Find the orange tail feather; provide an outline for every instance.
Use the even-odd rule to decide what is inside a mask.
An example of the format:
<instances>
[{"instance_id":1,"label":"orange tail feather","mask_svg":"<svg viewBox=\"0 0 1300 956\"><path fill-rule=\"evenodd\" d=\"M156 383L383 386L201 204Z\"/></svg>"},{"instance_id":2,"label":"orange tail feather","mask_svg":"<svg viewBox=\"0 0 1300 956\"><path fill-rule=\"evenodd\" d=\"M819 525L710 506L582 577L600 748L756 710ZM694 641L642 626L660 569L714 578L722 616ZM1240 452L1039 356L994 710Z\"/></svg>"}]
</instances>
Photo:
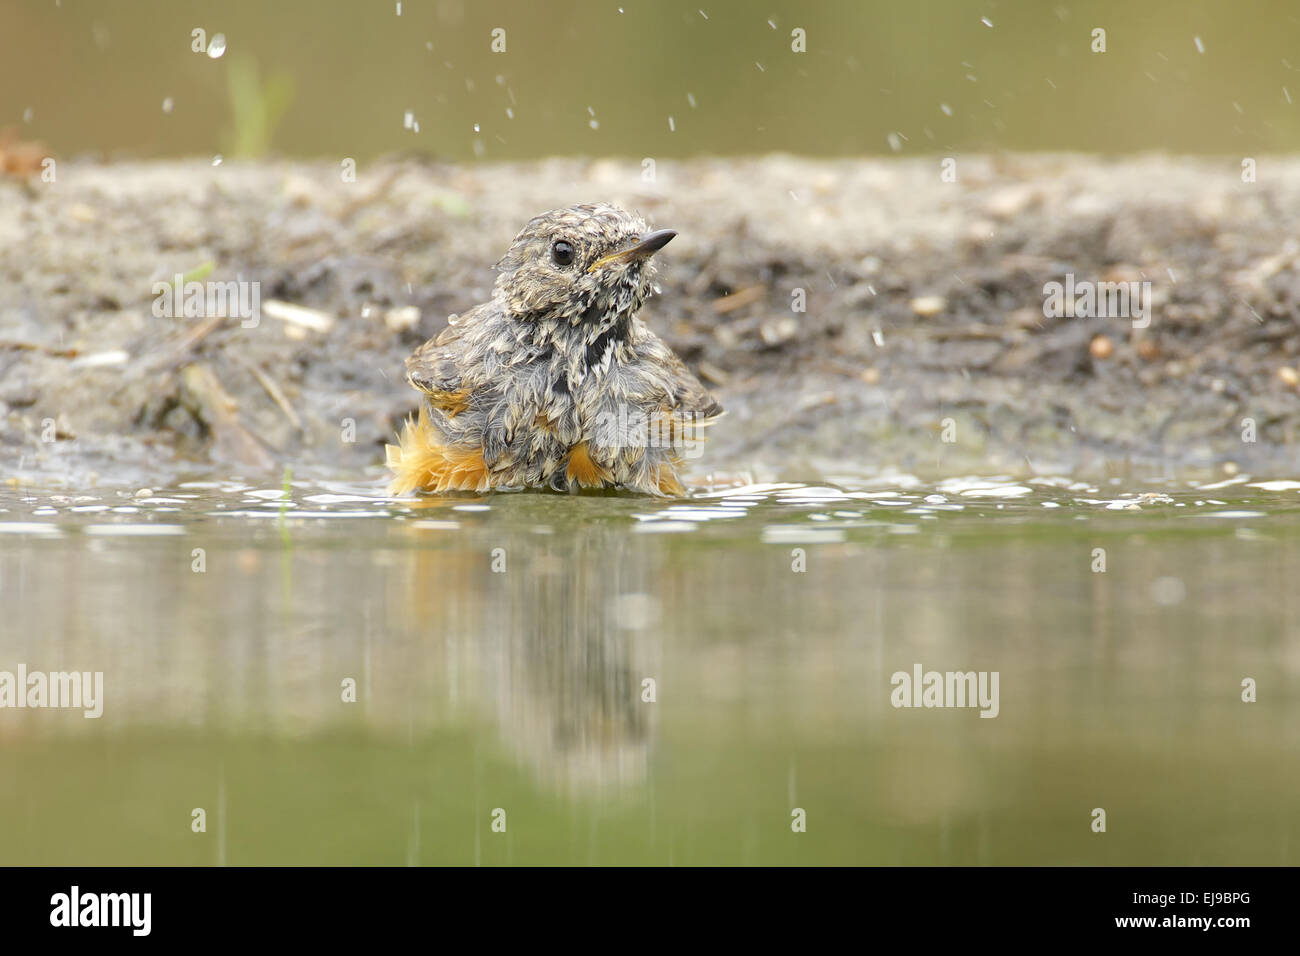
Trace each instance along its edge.
<instances>
[{"instance_id":1,"label":"orange tail feather","mask_svg":"<svg viewBox=\"0 0 1300 956\"><path fill-rule=\"evenodd\" d=\"M389 494L395 496L414 491L441 492L459 490L484 492L491 488L491 475L479 449L461 449L444 445L430 422L427 409L422 405L416 418L407 420L398 438L399 445L386 445L387 464L394 476L389 487Z\"/></svg>"}]
</instances>

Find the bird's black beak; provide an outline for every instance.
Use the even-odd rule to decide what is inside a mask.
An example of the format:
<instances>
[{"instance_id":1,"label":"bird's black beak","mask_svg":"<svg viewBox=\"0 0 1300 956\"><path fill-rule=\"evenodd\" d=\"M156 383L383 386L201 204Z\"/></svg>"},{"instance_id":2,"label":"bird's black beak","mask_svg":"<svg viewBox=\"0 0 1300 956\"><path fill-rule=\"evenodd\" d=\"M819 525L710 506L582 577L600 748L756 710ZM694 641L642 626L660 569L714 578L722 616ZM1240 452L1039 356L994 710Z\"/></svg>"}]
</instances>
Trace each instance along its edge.
<instances>
[{"instance_id":1,"label":"bird's black beak","mask_svg":"<svg viewBox=\"0 0 1300 956\"><path fill-rule=\"evenodd\" d=\"M638 242L628 248L612 254L605 256L598 260L589 268L589 272L612 263L637 260L649 257L662 248L677 235L676 230L664 229L650 232L640 237Z\"/></svg>"}]
</instances>

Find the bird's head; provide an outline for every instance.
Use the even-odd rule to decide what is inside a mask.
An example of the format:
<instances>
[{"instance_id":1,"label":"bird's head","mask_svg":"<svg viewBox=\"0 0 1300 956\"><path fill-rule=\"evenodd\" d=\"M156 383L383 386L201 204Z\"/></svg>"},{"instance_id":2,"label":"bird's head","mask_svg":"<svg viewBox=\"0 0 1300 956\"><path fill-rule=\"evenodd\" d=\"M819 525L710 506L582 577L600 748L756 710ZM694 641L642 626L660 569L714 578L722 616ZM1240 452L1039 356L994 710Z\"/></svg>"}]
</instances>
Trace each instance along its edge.
<instances>
[{"instance_id":1,"label":"bird's head","mask_svg":"<svg viewBox=\"0 0 1300 956\"><path fill-rule=\"evenodd\" d=\"M526 224L496 267L501 272L494 287L511 314L523 320L553 319L572 325L604 326L637 310L650 293L654 269L651 257L677 234L671 230L650 231L643 219L607 203L573 205L541 214Z\"/></svg>"}]
</instances>

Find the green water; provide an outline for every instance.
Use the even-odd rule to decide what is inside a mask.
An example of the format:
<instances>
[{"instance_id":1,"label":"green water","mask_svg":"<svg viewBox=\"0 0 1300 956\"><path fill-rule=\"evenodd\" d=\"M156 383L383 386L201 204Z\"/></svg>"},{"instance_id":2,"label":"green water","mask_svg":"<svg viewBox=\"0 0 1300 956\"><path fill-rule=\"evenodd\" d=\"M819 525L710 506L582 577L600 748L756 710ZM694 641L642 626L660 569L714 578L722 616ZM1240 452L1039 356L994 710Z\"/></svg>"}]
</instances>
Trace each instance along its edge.
<instances>
[{"instance_id":1,"label":"green water","mask_svg":"<svg viewBox=\"0 0 1300 956\"><path fill-rule=\"evenodd\" d=\"M139 491L8 487L0 501L0 669L103 671L103 716L87 720L79 710L0 709L0 864L886 863L1293 864L1300 862L1300 597L1300 484L1079 483L1064 479L924 482L902 479L714 489L684 501L522 494L414 502L385 500L373 484L297 481L284 501L277 486L218 481ZM975 708L893 708L890 675L919 663L929 670L998 672L998 716L985 720ZM1257 682L1257 702L1242 702L1242 679ZM1094 807L1106 810L1106 833L1092 832ZM806 812L806 832L791 832L795 807ZM206 811L206 832L192 832L194 808ZM505 811L505 832L493 832L494 810ZM357 701L341 700L350 677Z\"/></svg>"}]
</instances>

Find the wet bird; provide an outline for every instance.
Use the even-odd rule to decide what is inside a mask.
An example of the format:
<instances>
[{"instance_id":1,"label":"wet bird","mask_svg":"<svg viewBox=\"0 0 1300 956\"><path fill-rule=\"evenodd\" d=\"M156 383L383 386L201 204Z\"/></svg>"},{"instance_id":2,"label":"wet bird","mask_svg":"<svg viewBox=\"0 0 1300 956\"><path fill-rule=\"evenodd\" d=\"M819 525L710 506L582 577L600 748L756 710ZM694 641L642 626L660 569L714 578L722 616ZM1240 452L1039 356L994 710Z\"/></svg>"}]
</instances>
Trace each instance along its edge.
<instances>
[{"instance_id":1,"label":"wet bird","mask_svg":"<svg viewBox=\"0 0 1300 956\"><path fill-rule=\"evenodd\" d=\"M541 214L527 223L499 263L492 299L451 320L449 326L414 352L406 363L408 381L423 397L416 417L407 421L396 445L386 447L392 493L544 487L571 492L583 488L621 488L664 497L684 493L680 470L704 439L699 430L723 412L720 406L682 362L636 315L652 290L653 256L677 234L670 229L651 231L642 218L604 203L575 205Z\"/></svg>"}]
</instances>

